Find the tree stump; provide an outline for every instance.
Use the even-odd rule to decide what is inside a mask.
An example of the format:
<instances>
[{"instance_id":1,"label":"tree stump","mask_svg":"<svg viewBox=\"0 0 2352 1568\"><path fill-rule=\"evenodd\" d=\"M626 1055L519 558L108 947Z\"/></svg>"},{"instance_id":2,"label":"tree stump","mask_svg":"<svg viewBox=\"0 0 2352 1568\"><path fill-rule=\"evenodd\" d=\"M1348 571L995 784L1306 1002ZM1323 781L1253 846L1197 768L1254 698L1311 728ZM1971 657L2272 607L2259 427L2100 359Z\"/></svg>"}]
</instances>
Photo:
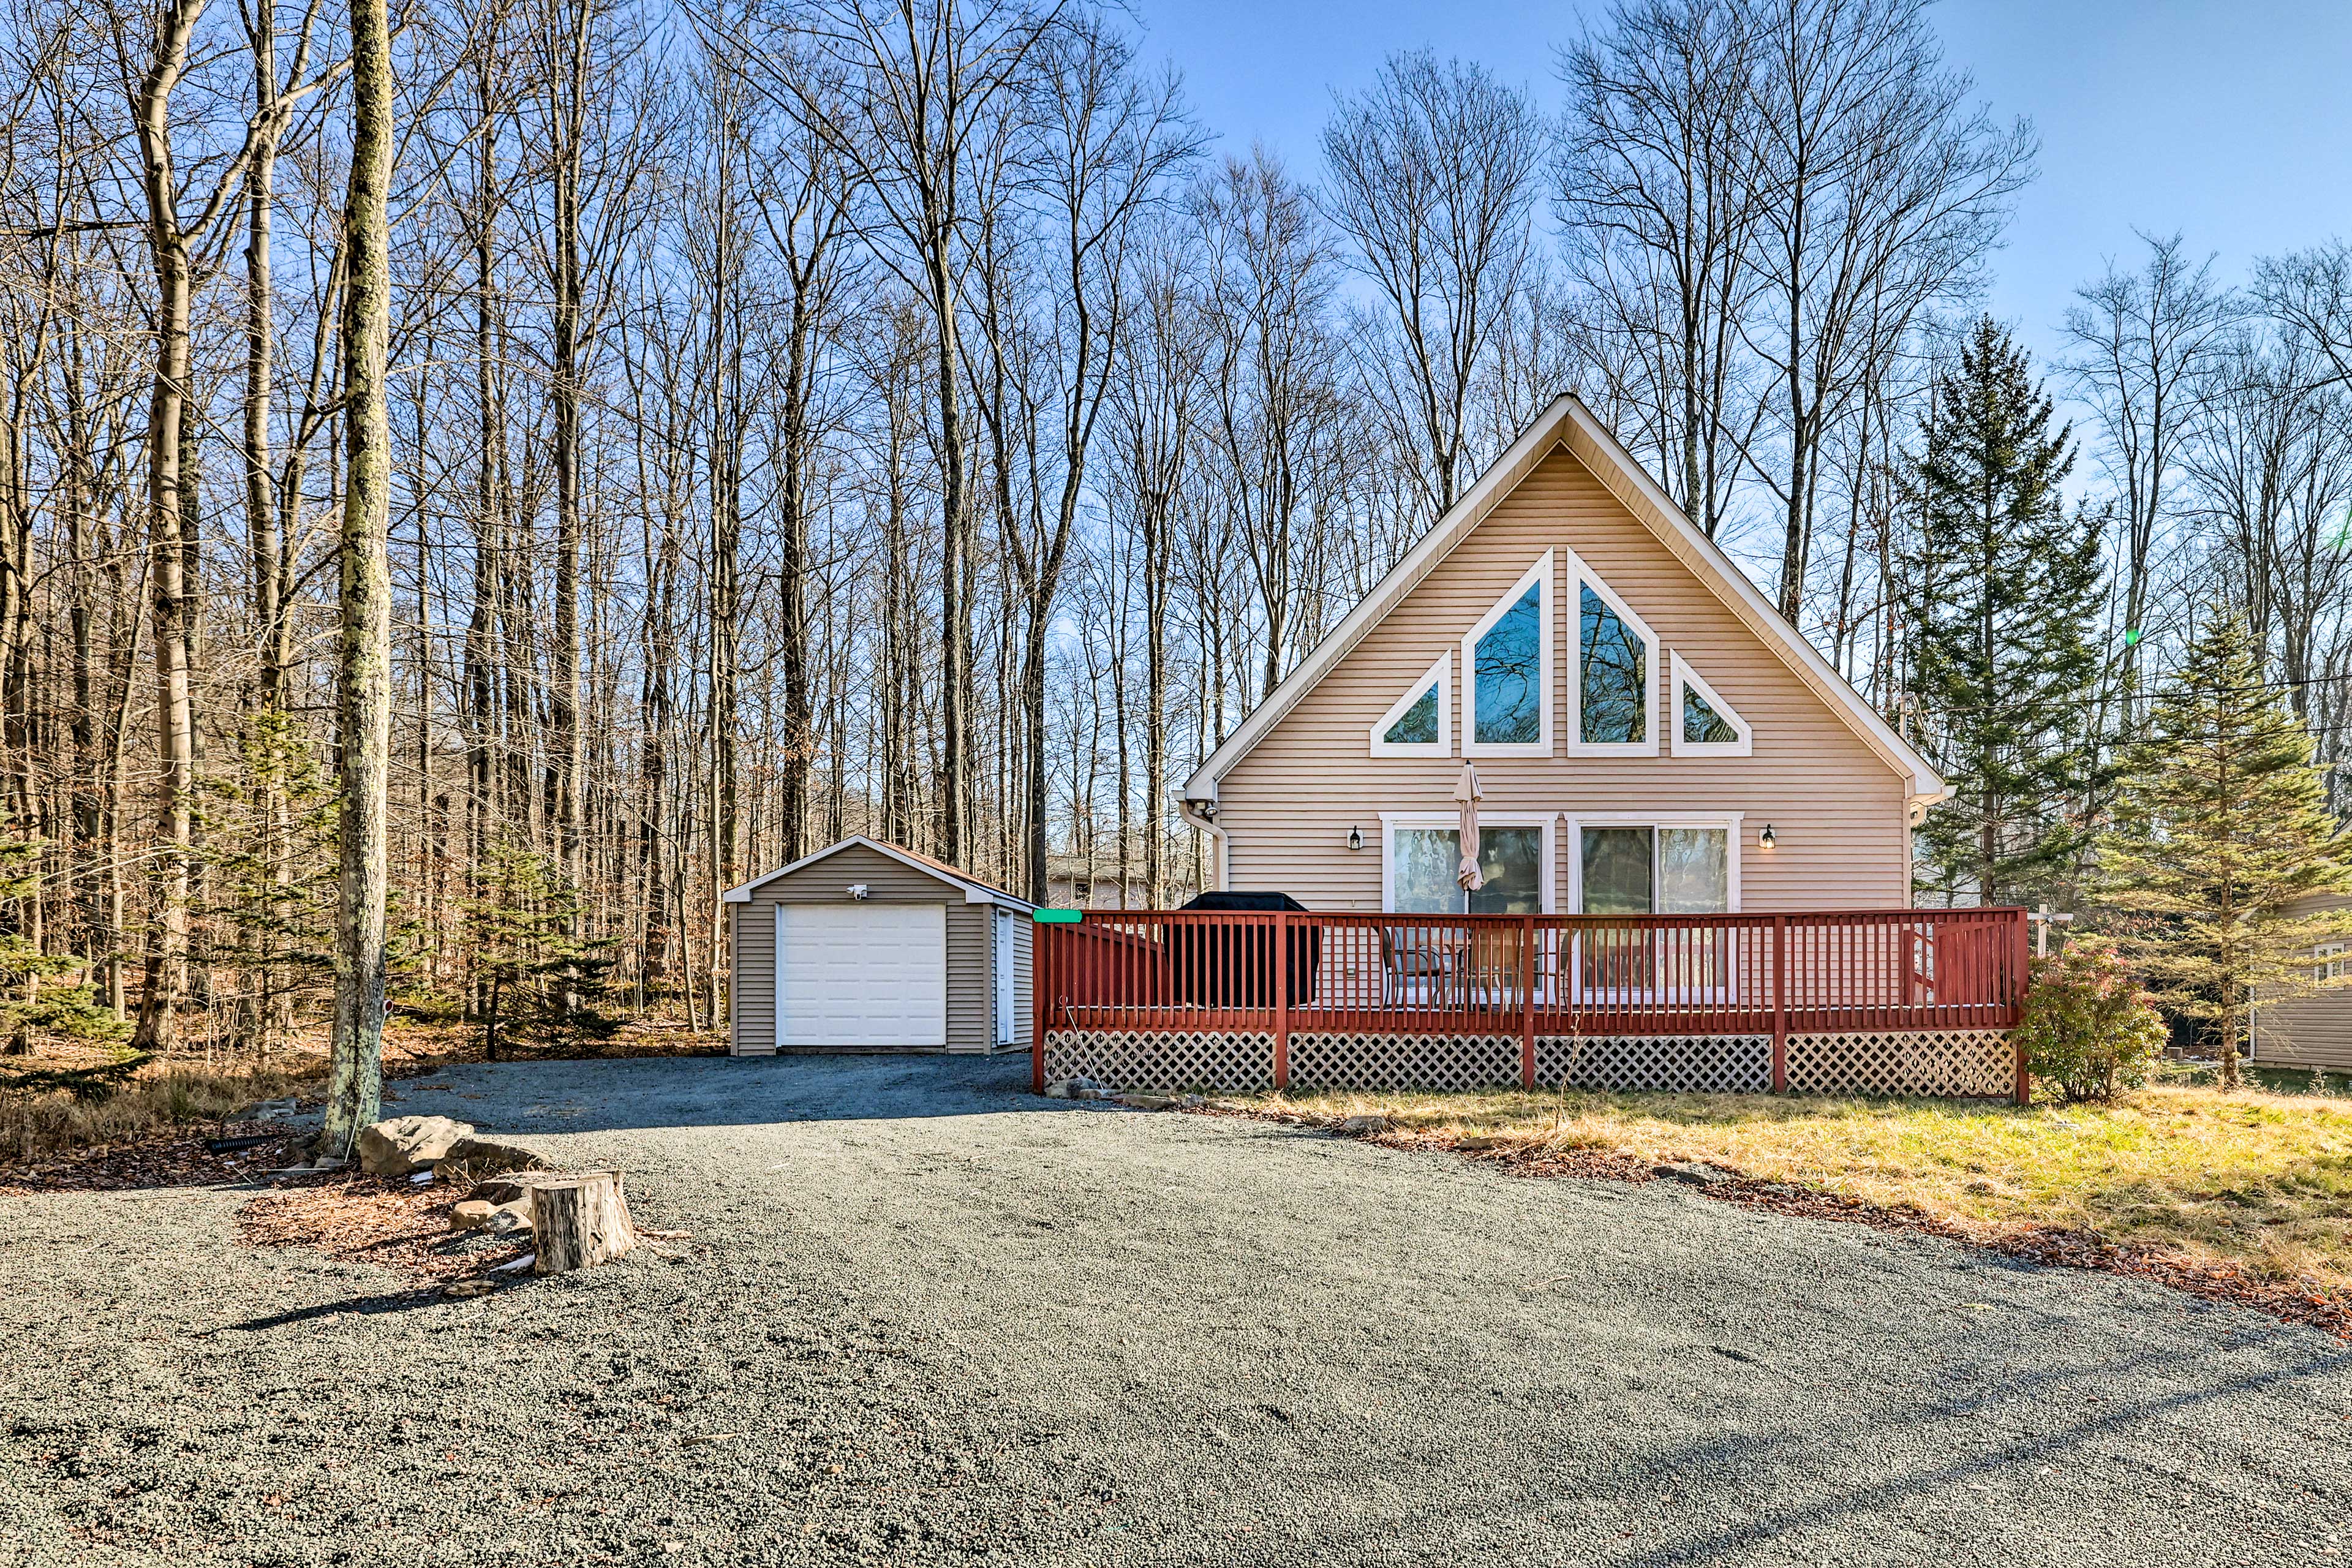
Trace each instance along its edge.
<instances>
[{"instance_id":1,"label":"tree stump","mask_svg":"<svg viewBox=\"0 0 2352 1568\"><path fill-rule=\"evenodd\" d=\"M540 1180L530 1189L530 1213L536 1247L533 1273L545 1274L589 1267L621 1257L637 1243L618 1172L604 1171L572 1173Z\"/></svg>"}]
</instances>

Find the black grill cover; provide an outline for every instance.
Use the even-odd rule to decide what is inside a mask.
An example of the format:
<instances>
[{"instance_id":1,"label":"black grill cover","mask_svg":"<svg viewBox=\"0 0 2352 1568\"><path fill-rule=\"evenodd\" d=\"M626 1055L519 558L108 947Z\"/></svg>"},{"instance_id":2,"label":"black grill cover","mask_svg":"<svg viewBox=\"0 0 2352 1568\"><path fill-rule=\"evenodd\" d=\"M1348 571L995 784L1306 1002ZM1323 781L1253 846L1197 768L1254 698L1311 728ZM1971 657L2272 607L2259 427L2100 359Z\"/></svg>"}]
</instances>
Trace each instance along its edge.
<instances>
[{"instance_id":1,"label":"black grill cover","mask_svg":"<svg viewBox=\"0 0 2352 1568\"><path fill-rule=\"evenodd\" d=\"M1259 1008L1273 1006L1273 930L1267 927L1181 927L1171 932L1174 991L1183 1001L1199 1005ZM1286 986L1291 1006L1301 1005L1313 994L1319 964L1320 929L1310 924L1295 922L1290 929ZM1202 893L1182 906L1182 910L1210 912L1307 912L1307 907L1284 892L1225 891Z\"/></svg>"}]
</instances>

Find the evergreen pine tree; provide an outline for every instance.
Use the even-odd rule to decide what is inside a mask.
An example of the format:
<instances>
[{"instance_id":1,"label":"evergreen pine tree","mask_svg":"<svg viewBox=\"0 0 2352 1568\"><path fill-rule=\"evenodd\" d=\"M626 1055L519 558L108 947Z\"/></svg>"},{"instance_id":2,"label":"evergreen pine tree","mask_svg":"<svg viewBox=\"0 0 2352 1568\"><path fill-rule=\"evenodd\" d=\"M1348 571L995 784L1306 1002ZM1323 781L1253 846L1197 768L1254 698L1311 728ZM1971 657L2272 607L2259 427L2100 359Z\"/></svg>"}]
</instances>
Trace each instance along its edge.
<instances>
[{"instance_id":1,"label":"evergreen pine tree","mask_svg":"<svg viewBox=\"0 0 2352 1568\"><path fill-rule=\"evenodd\" d=\"M266 709L249 717L240 741L246 762L246 784L215 781L203 816L209 840L217 845L207 883L215 897L214 914L236 930L239 941L216 946L210 956L215 969L243 972L247 986L232 1022L249 1043L268 1051L289 1036L299 1007L323 1004L333 993L337 803L330 781L294 714Z\"/></svg>"},{"instance_id":2,"label":"evergreen pine tree","mask_svg":"<svg viewBox=\"0 0 2352 1568\"><path fill-rule=\"evenodd\" d=\"M0 932L0 1051L15 1054L26 1049L36 1036L112 1043L128 1034L130 1026L105 1006L88 980L66 978L86 968L85 961L77 955L47 953L18 931ZM0 903L11 905L32 895L37 886L41 840L0 837ZM143 1057L117 1065L127 1068Z\"/></svg>"},{"instance_id":3,"label":"evergreen pine tree","mask_svg":"<svg viewBox=\"0 0 2352 1568\"><path fill-rule=\"evenodd\" d=\"M1939 374L1907 489L1919 519L1916 549L1906 557L1906 606L1912 634L1908 691L1926 718L1925 747L1955 792L1920 827L1918 886L1950 901L2025 902L2054 891L2065 881L2084 840L2078 815L2096 752L2086 726L2097 661L2088 636L2102 588L2097 520L2067 513L2060 489L2074 458L2068 427L2051 430L2054 405L2032 377L2029 355L1990 317L1979 321L1955 368Z\"/></svg>"},{"instance_id":4,"label":"evergreen pine tree","mask_svg":"<svg viewBox=\"0 0 2352 1568\"><path fill-rule=\"evenodd\" d=\"M2243 618L2218 603L2210 606L2179 668L2158 689L2144 738L2126 753L2113 826L2098 845L2103 903L2119 916L2119 941L2164 1006L2218 1025L2223 1083L2236 1088L2247 1007L2258 993L2266 999L2305 992L2316 984L2313 947L2352 928L2347 912L2293 913L2297 900L2352 887L2352 847L2327 808L2323 771L2313 764L2313 740L2281 691L2265 685L2255 644Z\"/></svg>"},{"instance_id":5,"label":"evergreen pine tree","mask_svg":"<svg viewBox=\"0 0 2352 1568\"><path fill-rule=\"evenodd\" d=\"M474 963L484 990L485 1059L498 1060L502 1028L519 1024L576 1034L609 1035L614 1025L593 1008L610 967L609 942L575 936L580 902L577 892L554 873L546 858L503 842L491 846L480 897L469 902L466 916Z\"/></svg>"}]
</instances>

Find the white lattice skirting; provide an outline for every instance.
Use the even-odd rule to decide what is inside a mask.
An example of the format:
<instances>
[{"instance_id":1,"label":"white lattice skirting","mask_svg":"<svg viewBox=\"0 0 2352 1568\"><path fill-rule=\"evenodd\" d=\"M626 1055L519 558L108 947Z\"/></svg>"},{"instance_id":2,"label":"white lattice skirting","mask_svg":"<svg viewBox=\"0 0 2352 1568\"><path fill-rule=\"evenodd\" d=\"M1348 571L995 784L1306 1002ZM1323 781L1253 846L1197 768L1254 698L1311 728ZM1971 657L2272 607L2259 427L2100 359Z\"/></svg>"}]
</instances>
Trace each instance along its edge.
<instances>
[{"instance_id":1,"label":"white lattice skirting","mask_svg":"<svg viewBox=\"0 0 2352 1568\"><path fill-rule=\"evenodd\" d=\"M1538 1088L1571 1087L1612 1090L1759 1093L1771 1090L1772 1042L1771 1036L1687 1037L1539 1037L1537 1043L1536 1078Z\"/></svg>"},{"instance_id":2,"label":"white lattice skirting","mask_svg":"<svg viewBox=\"0 0 2352 1568\"><path fill-rule=\"evenodd\" d=\"M1790 1035L1788 1048L1788 1087L1791 1092L1877 1096L1910 1095L1964 1098L2007 1098L2014 1092L2014 1049L2005 1032L1988 1030Z\"/></svg>"},{"instance_id":3,"label":"white lattice skirting","mask_svg":"<svg viewBox=\"0 0 2352 1568\"><path fill-rule=\"evenodd\" d=\"M1068 1030L1047 1032L1045 1044L1045 1077L1048 1083L1076 1077L1089 1078L1114 1090L1195 1090L1262 1091L1273 1089L1273 1034L1173 1031L1133 1032Z\"/></svg>"},{"instance_id":4,"label":"white lattice skirting","mask_svg":"<svg viewBox=\"0 0 2352 1568\"><path fill-rule=\"evenodd\" d=\"M2014 1087L2012 1047L1999 1030L1791 1035L1788 1050L1788 1087L1793 1093L2006 1099ZM1538 1087L1683 1092L1762 1093L1771 1090L1772 1037L1761 1036L1539 1037L1535 1044ZM1057 1031L1045 1036L1045 1081L1085 1076L1117 1090L1263 1091L1273 1088L1273 1037L1271 1033ZM1514 1087L1520 1081L1520 1042L1517 1037L1300 1032L1290 1037L1290 1083L1295 1090L1420 1089L1435 1091Z\"/></svg>"},{"instance_id":5,"label":"white lattice skirting","mask_svg":"<svg viewBox=\"0 0 2352 1568\"><path fill-rule=\"evenodd\" d=\"M1521 1075L1521 1041L1517 1036L1450 1036L1368 1033L1293 1033L1290 1038L1290 1078L1293 1089L1421 1089L1441 1091L1518 1086Z\"/></svg>"}]
</instances>

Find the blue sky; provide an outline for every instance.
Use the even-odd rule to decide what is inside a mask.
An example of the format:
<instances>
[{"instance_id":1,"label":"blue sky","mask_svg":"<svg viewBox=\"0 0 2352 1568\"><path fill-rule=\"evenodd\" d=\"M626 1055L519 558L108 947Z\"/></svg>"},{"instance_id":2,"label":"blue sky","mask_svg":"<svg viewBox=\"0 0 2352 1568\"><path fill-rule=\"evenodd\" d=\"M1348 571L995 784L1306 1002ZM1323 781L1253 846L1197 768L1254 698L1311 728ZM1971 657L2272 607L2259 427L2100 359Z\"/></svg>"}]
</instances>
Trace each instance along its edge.
<instances>
[{"instance_id":1,"label":"blue sky","mask_svg":"<svg viewBox=\"0 0 2352 1568\"><path fill-rule=\"evenodd\" d=\"M2216 253L2221 276L2237 281L2254 257L2352 231L2352 4L2324 0L1945 0L1930 12L1952 63L1968 68L1997 115L2029 117L2042 139L2041 175L2021 199L1987 304L2047 354L2075 285L2138 248L2132 229L2183 232L2194 254ZM1360 87L1391 50L1424 46L1477 60L1534 89L1549 108L1559 104L1552 48L1606 9L1605 0L1531 5L1474 0L1441 6L1370 0L1140 0L1148 47L1179 67L1202 121L1237 152L1261 139L1302 174L1319 172L1318 137L1334 90Z\"/></svg>"}]
</instances>

